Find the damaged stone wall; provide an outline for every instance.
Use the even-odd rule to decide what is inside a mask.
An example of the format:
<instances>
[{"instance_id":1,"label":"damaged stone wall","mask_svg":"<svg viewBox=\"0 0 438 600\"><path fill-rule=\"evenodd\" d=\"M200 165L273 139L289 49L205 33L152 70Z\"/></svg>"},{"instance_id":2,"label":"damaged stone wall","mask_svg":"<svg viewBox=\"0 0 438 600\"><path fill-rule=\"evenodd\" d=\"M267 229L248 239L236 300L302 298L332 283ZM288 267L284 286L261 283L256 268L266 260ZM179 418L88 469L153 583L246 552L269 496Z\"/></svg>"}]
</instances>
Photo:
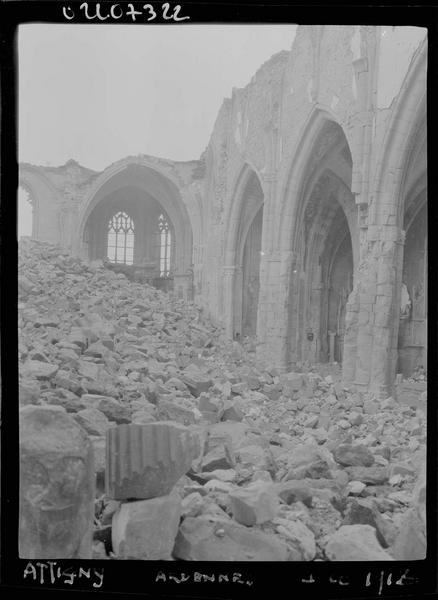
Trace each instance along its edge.
<instances>
[{"instance_id":1,"label":"damaged stone wall","mask_svg":"<svg viewBox=\"0 0 438 600\"><path fill-rule=\"evenodd\" d=\"M403 274L404 230L404 207L413 193L406 172L419 172L426 182L426 156L414 151L425 143L425 131L418 133L425 119L426 67L427 42L425 29L348 26L301 26L290 51L280 52L263 64L245 88L233 90L220 109L208 146L201 159L182 163L145 156L125 158L97 174L71 161L59 168L20 165L20 181L31 190L37 215L34 238L59 243L75 254L85 256L84 227L93 203L104 200L108 184L120 175L129 178L130 168L142 168L144 190L156 180L155 199L164 203L178 230L176 249L178 288L184 297L193 297L216 324L224 325L229 338L236 334L236 325L242 317L241 284L245 279L238 253L244 245L242 219L250 218L245 208L253 199L247 183L254 179L260 188L263 206L256 333L258 358L267 358L280 370L289 370L297 359L315 362L329 356L330 340L323 314L331 292L323 280L324 270L319 263L324 242L317 236L334 236L334 230L314 231L313 260L303 261L307 246L301 239L302 219L314 189L326 170L341 181L331 206L341 206L348 221L353 258L353 288L343 309L343 353L343 379L361 390L380 390L384 396L389 392L398 369L399 313ZM383 79L389 60L399 60L399 67ZM309 301L311 308L307 313L299 312Z\"/></svg>"}]
</instances>

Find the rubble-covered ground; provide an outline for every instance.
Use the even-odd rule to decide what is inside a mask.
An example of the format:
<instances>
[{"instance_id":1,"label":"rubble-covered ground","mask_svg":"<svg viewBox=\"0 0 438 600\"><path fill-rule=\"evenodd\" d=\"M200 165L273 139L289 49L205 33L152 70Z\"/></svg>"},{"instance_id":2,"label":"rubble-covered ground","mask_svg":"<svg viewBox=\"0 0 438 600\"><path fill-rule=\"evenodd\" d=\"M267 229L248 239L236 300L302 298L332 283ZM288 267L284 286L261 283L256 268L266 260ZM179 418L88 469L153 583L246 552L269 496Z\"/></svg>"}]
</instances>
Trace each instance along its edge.
<instances>
[{"instance_id":1,"label":"rubble-covered ground","mask_svg":"<svg viewBox=\"0 0 438 600\"><path fill-rule=\"evenodd\" d=\"M166 558L180 560L388 560L409 556L410 546L417 543L409 532L424 529L424 481L417 481L425 463L426 427L425 393L407 404L391 398L380 400L342 387L338 365L295 365L293 372L280 374L273 365L258 365L251 341L244 346L227 340L220 329L212 325L197 306L143 284L135 283L96 262L88 263L70 256L58 247L24 238L19 243L19 326L20 404L61 405L87 431L94 446L96 475L94 558ZM125 498L119 501L105 494L106 431L120 424L146 424L166 421L185 425L200 443L197 457L189 460L169 494L154 493L153 499ZM166 538L168 547L154 555L141 545L160 549ZM159 469L173 468L164 458Z\"/></svg>"}]
</instances>

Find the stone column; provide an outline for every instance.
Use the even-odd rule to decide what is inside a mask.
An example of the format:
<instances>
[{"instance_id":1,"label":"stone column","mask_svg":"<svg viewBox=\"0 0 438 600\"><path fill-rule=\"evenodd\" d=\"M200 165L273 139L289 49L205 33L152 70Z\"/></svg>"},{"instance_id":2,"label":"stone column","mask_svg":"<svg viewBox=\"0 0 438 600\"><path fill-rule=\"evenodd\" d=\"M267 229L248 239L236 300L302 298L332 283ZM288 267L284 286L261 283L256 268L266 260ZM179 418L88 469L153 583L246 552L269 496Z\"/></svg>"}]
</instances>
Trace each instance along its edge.
<instances>
[{"instance_id":1,"label":"stone column","mask_svg":"<svg viewBox=\"0 0 438 600\"><path fill-rule=\"evenodd\" d=\"M292 253L288 250L279 249L280 235L279 237L280 226L278 209L280 205L277 196L277 173L274 166L271 171L263 174L264 209L262 237L262 248L260 264L260 285L257 322L257 357L280 370L286 370L288 335L289 283L292 261ZM270 164L275 165L274 156Z\"/></svg>"},{"instance_id":2,"label":"stone column","mask_svg":"<svg viewBox=\"0 0 438 600\"><path fill-rule=\"evenodd\" d=\"M356 292L359 305L358 315L355 383L357 388L389 395L394 380L397 357L397 343L398 331L404 233L398 226L387 225L382 227L373 226L369 228L367 256L361 266L359 279ZM348 321L347 323L346 341L348 337Z\"/></svg>"},{"instance_id":3,"label":"stone column","mask_svg":"<svg viewBox=\"0 0 438 600\"><path fill-rule=\"evenodd\" d=\"M263 276L260 289L258 313L258 329L257 336L258 340L257 355L261 360L265 360L282 371L286 369L288 358L287 354L289 329L289 280L292 267L292 253L287 251L261 255L261 272Z\"/></svg>"}]
</instances>

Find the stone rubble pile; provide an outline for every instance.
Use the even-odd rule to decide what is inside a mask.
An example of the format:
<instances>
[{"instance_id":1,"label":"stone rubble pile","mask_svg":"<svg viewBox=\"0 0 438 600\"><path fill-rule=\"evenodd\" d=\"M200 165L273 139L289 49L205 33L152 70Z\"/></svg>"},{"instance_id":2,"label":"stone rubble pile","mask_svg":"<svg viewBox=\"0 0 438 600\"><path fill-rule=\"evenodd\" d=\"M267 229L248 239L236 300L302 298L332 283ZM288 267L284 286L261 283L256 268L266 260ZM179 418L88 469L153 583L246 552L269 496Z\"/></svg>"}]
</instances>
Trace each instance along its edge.
<instances>
[{"instance_id":1,"label":"stone rubble pile","mask_svg":"<svg viewBox=\"0 0 438 600\"><path fill-rule=\"evenodd\" d=\"M293 372L281 373L273 366L257 363L252 345L227 341L220 329L209 323L197 306L106 269L101 262L85 262L52 245L24 239L19 244L19 338L21 422L30 405L63 414L84 433L93 447L96 490L94 506L93 557L126 559L307 561L316 560L385 560L422 558L425 551L425 475L426 407L424 376L400 384L414 386L407 402L401 397L381 399L343 388L337 366L296 364ZM41 483L38 498L45 491Z\"/></svg>"}]
</instances>

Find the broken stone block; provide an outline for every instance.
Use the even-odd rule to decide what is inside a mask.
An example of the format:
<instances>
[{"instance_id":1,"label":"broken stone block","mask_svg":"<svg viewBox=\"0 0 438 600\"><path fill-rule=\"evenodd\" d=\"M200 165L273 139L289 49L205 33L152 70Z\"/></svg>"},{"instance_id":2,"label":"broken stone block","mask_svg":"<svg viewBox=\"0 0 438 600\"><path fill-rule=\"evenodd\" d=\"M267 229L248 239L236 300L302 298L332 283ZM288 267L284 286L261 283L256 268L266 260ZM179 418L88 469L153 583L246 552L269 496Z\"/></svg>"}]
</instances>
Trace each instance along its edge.
<instances>
[{"instance_id":1,"label":"broken stone block","mask_svg":"<svg viewBox=\"0 0 438 600\"><path fill-rule=\"evenodd\" d=\"M301 480L290 480L276 484L275 488L278 495L285 503L290 504L294 503L298 501L302 502L309 507L312 505L312 488Z\"/></svg>"},{"instance_id":2,"label":"broken stone block","mask_svg":"<svg viewBox=\"0 0 438 600\"><path fill-rule=\"evenodd\" d=\"M379 466L364 467L360 466L355 466L351 467L347 467L345 470L348 474L350 480L360 481L366 484L375 485L383 484L388 481L388 468Z\"/></svg>"},{"instance_id":3,"label":"broken stone block","mask_svg":"<svg viewBox=\"0 0 438 600\"><path fill-rule=\"evenodd\" d=\"M202 511L204 503L203 496L198 492L192 492L185 497L182 501L181 506L181 516L186 517L195 517L199 515Z\"/></svg>"},{"instance_id":4,"label":"broken stone block","mask_svg":"<svg viewBox=\"0 0 438 600\"><path fill-rule=\"evenodd\" d=\"M407 476L412 476L416 474L415 468L407 464L403 463L392 463L389 468L389 477L391 478L396 475L400 475L404 477Z\"/></svg>"},{"instance_id":5,"label":"broken stone block","mask_svg":"<svg viewBox=\"0 0 438 600\"><path fill-rule=\"evenodd\" d=\"M379 404L377 401L371 400L366 400L363 405L363 412L366 414L371 415L375 415L379 412L380 408Z\"/></svg>"},{"instance_id":6,"label":"broken stone block","mask_svg":"<svg viewBox=\"0 0 438 600\"><path fill-rule=\"evenodd\" d=\"M422 560L426 558L427 545L424 525L415 508L410 508L403 516L399 532L395 540L393 548L393 553L396 560Z\"/></svg>"},{"instance_id":7,"label":"broken stone block","mask_svg":"<svg viewBox=\"0 0 438 600\"><path fill-rule=\"evenodd\" d=\"M394 560L379 544L376 535L376 531L372 526L368 525L343 525L338 530L330 536L325 547L325 553L329 561L390 561Z\"/></svg>"},{"instance_id":8,"label":"broken stone block","mask_svg":"<svg viewBox=\"0 0 438 600\"><path fill-rule=\"evenodd\" d=\"M257 470L253 473L252 478L251 478L253 482L259 481L263 481L272 483L273 481L272 477L269 471L265 470Z\"/></svg>"},{"instance_id":9,"label":"broken stone block","mask_svg":"<svg viewBox=\"0 0 438 600\"><path fill-rule=\"evenodd\" d=\"M216 479L223 481L231 482L236 480L237 474L234 469L216 469L216 470L209 472L201 474L203 479L207 480Z\"/></svg>"},{"instance_id":10,"label":"broken stone block","mask_svg":"<svg viewBox=\"0 0 438 600\"><path fill-rule=\"evenodd\" d=\"M357 426L362 424L364 419L363 415L360 412L352 411L348 417L348 419L352 425L353 425Z\"/></svg>"},{"instance_id":11,"label":"broken stone block","mask_svg":"<svg viewBox=\"0 0 438 600\"><path fill-rule=\"evenodd\" d=\"M217 479L211 479L205 483L204 487L207 492L214 491L226 493L233 491L235 487L232 483L224 481Z\"/></svg>"},{"instance_id":12,"label":"broken stone block","mask_svg":"<svg viewBox=\"0 0 438 600\"><path fill-rule=\"evenodd\" d=\"M106 416L108 420L116 422L117 424L130 423L131 421L131 413L128 407L123 405L115 399L110 397L92 394L85 394L81 397L81 401L86 405L90 407L95 408L102 412Z\"/></svg>"},{"instance_id":13,"label":"broken stone block","mask_svg":"<svg viewBox=\"0 0 438 600\"><path fill-rule=\"evenodd\" d=\"M292 520L277 517L273 521L276 527L276 531L286 540L289 548L289 561L309 561L314 559L316 554L316 548L315 537L313 533L305 524L298 520Z\"/></svg>"},{"instance_id":14,"label":"broken stone block","mask_svg":"<svg viewBox=\"0 0 438 600\"><path fill-rule=\"evenodd\" d=\"M95 408L86 408L75 414L74 417L79 424L90 434L100 436L105 435L107 431L112 425L105 415L99 410Z\"/></svg>"},{"instance_id":15,"label":"broken stone block","mask_svg":"<svg viewBox=\"0 0 438 600\"><path fill-rule=\"evenodd\" d=\"M243 420L244 414L240 409L236 403L232 401L226 401L223 408L222 421L229 421L240 422Z\"/></svg>"},{"instance_id":16,"label":"broken stone block","mask_svg":"<svg viewBox=\"0 0 438 600\"><path fill-rule=\"evenodd\" d=\"M391 542L391 532L388 523L384 521L379 511L373 503L371 499L355 499L350 501L343 520L343 525L367 524L373 527L376 531L377 538L379 543L383 548L387 548Z\"/></svg>"},{"instance_id":17,"label":"broken stone block","mask_svg":"<svg viewBox=\"0 0 438 600\"><path fill-rule=\"evenodd\" d=\"M231 449L228 445L217 445L211 450L205 454L202 460L202 471L213 471L219 469L223 470L232 469L236 463L233 451Z\"/></svg>"},{"instance_id":18,"label":"broken stone block","mask_svg":"<svg viewBox=\"0 0 438 600\"><path fill-rule=\"evenodd\" d=\"M188 429L179 423L167 422L156 422L142 425L133 424L129 425L122 425L109 429L107 434L106 477L106 488L108 497L121 500L134 499L147 499L168 494L179 478L189 471L192 462L200 451L198 438Z\"/></svg>"},{"instance_id":19,"label":"broken stone block","mask_svg":"<svg viewBox=\"0 0 438 600\"><path fill-rule=\"evenodd\" d=\"M321 458L317 458L317 459L313 461L306 464L289 469L285 477L286 481L290 479L299 479L310 478L314 479L327 478L331 478L332 476L331 471L329 466L325 460Z\"/></svg>"},{"instance_id":20,"label":"broken stone block","mask_svg":"<svg viewBox=\"0 0 438 600\"><path fill-rule=\"evenodd\" d=\"M87 338L81 328L72 328L68 337L68 341L76 345L83 351L87 346Z\"/></svg>"},{"instance_id":21,"label":"broken stone block","mask_svg":"<svg viewBox=\"0 0 438 600\"><path fill-rule=\"evenodd\" d=\"M404 514L400 527L399 533L395 541L393 549L394 555L398 560L420 560L425 558L427 548L426 537L426 463L424 462L420 467L420 476L413 491L411 508Z\"/></svg>"},{"instance_id":22,"label":"broken stone block","mask_svg":"<svg viewBox=\"0 0 438 600\"><path fill-rule=\"evenodd\" d=\"M157 410L157 419L164 421L174 421L182 425L187 426L195 423L196 420L194 411L169 400L161 399L160 398Z\"/></svg>"},{"instance_id":23,"label":"broken stone block","mask_svg":"<svg viewBox=\"0 0 438 600\"><path fill-rule=\"evenodd\" d=\"M39 401L40 393L39 386L37 382L32 385L29 383L19 383L19 400L20 406L24 406L30 404L35 404Z\"/></svg>"},{"instance_id":24,"label":"broken stone block","mask_svg":"<svg viewBox=\"0 0 438 600\"><path fill-rule=\"evenodd\" d=\"M231 510L236 521L247 526L252 526L256 524L260 524L273 519L278 511L279 502L272 485L264 482L258 481L247 486L230 492L229 497L231 501Z\"/></svg>"},{"instance_id":25,"label":"broken stone block","mask_svg":"<svg viewBox=\"0 0 438 600\"><path fill-rule=\"evenodd\" d=\"M146 411L141 410L133 413L131 419L132 424L138 424L140 425L154 422L157 420L151 413Z\"/></svg>"},{"instance_id":26,"label":"broken stone block","mask_svg":"<svg viewBox=\"0 0 438 600\"><path fill-rule=\"evenodd\" d=\"M279 378L283 388L283 395L290 397L296 392L300 391L304 386L305 382L304 377L302 373L286 373Z\"/></svg>"},{"instance_id":27,"label":"broken stone block","mask_svg":"<svg viewBox=\"0 0 438 600\"><path fill-rule=\"evenodd\" d=\"M276 471L275 462L272 455L269 451L269 448L264 448L258 445L251 444L238 449L237 454L239 462L244 466L251 466L257 470L266 470L273 473Z\"/></svg>"},{"instance_id":28,"label":"broken stone block","mask_svg":"<svg viewBox=\"0 0 438 600\"><path fill-rule=\"evenodd\" d=\"M188 370L182 375L182 380L186 385L189 389L192 395L196 397L200 396L202 392L208 391L213 384L212 380L203 376L201 371L197 372L193 370Z\"/></svg>"},{"instance_id":29,"label":"broken stone block","mask_svg":"<svg viewBox=\"0 0 438 600\"><path fill-rule=\"evenodd\" d=\"M60 407L28 406L20 409L20 499L19 522L19 558L33 559L92 558L92 536L95 498L93 452L91 444L85 431Z\"/></svg>"},{"instance_id":30,"label":"broken stone block","mask_svg":"<svg viewBox=\"0 0 438 600\"><path fill-rule=\"evenodd\" d=\"M340 444L335 450L333 454L335 461L344 466L360 466L369 467L373 465L375 459L373 454L369 451L367 447L359 444L358 445L346 444Z\"/></svg>"},{"instance_id":31,"label":"broken stone block","mask_svg":"<svg viewBox=\"0 0 438 600\"><path fill-rule=\"evenodd\" d=\"M99 376L99 372L100 370L99 366L95 363L82 360L78 364L78 374L83 377L87 379L93 380L97 380ZM92 382L95 384L98 382L94 381ZM87 383L87 390L88 388L88 381Z\"/></svg>"},{"instance_id":32,"label":"broken stone block","mask_svg":"<svg viewBox=\"0 0 438 600\"><path fill-rule=\"evenodd\" d=\"M358 481L350 481L347 486L346 492L349 494L356 496L360 495L365 489L366 488L366 484L362 482Z\"/></svg>"},{"instance_id":33,"label":"broken stone block","mask_svg":"<svg viewBox=\"0 0 438 600\"><path fill-rule=\"evenodd\" d=\"M226 422L222 422L209 426L209 436L208 443L209 449L213 449L214 445L221 444L225 442L230 444L234 451L236 450L241 446L247 445L246 434L249 429L248 425L244 423L228 421Z\"/></svg>"},{"instance_id":34,"label":"broken stone block","mask_svg":"<svg viewBox=\"0 0 438 600\"><path fill-rule=\"evenodd\" d=\"M39 380L47 380L52 378L57 372L59 368L58 365L45 362L37 360L28 360L22 367L23 372L27 375L35 378Z\"/></svg>"},{"instance_id":35,"label":"broken stone block","mask_svg":"<svg viewBox=\"0 0 438 600\"><path fill-rule=\"evenodd\" d=\"M114 515L112 521L112 542L113 550L117 557L123 559L146 560L170 560L178 530L181 513L181 498L176 493L165 496L122 504L119 509Z\"/></svg>"},{"instance_id":36,"label":"broken stone block","mask_svg":"<svg viewBox=\"0 0 438 600\"><path fill-rule=\"evenodd\" d=\"M239 395L243 394L248 388L248 386L246 382L238 382L240 383L236 383L231 386L231 390L232 394Z\"/></svg>"},{"instance_id":37,"label":"broken stone block","mask_svg":"<svg viewBox=\"0 0 438 600\"><path fill-rule=\"evenodd\" d=\"M208 515L195 518L185 518L179 529L174 549L174 557L184 560L205 561L286 561L288 556L288 549L286 544L276 536L259 531L250 529L228 519Z\"/></svg>"}]
</instances>

